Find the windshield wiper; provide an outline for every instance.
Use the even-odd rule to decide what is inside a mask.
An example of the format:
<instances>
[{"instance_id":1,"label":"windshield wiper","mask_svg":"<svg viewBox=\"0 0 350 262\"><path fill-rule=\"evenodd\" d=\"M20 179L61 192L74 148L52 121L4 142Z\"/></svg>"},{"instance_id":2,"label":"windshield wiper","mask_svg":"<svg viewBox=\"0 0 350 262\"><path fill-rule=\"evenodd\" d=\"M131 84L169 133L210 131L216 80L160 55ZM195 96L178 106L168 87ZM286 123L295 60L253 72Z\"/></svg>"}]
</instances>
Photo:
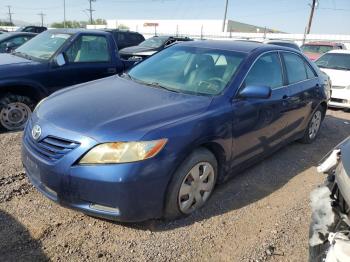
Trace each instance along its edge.
<instances>
[{"instance_id":1,"label":"windshield wiper","mask_svg":"<svg viewBox=\"0 0 350 262\"><path fill-rule=\"evenodd\" d=\"M20 56L20 57L25 58L29 60L32 60L32 57L29 55L25 53L17 51L16 51L11 54L15 55Z\"/></svg>"},{"instance_id":2,"label":"windshield wiper","mask_svg":"<svg viewBox=\"0 0 350 262\"><path fill-rule=\"evenodd\" d=\"M330 68L334 69L343 70L348 70L346 71L350 70L350 68L345 67L341 66L334 66Z\"/></svg>"}]
</instances>

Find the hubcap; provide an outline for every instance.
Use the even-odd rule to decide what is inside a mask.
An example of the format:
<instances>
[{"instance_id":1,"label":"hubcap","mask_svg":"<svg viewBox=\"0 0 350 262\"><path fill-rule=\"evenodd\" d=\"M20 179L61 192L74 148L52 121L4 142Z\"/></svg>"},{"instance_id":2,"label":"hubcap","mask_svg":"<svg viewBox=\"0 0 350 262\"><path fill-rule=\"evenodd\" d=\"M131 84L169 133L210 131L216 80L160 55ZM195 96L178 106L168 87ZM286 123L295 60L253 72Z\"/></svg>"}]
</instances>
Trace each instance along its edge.
<instances>
[{"instance_id":1,"label":"hubcap","mask_svg":"<svg viewBox=\"0 0 350 262\"><path fill-rule=\"evenodd\" d=\"M9 104L5 107L2 108L0 114L0 121L2 125L3 126L7 129L10 130L14 130L23 129L31 113L31 110L26 104L18 102L14 102Z\"/></svg>"},{"instance_id":2,"label":"hubcap","mask_svg":"<svg viewBox=\"0 0 350 262\"><path fill-rule=\"evenodd\" d=\"M210 163L206 162L200 162L191 169L188 173L183 181L179 191L178 202L181 212L188 214L192 212L202 206L203 206L209 197L214 187L215 179L215 173L214 169Z\"/></svg>"},{"instance_id":3,"label":"hubcap","mask_svg":"<svg viewBox=\"0 0 350 262\"><path fill-rule=\"evenodd\" d=\"M319 111L315 111L317 112L313 115L309 128L309 137L310 139L314 139L316 136L319 130L321 124L322 116L321 112Z\"/></svg>"}]
</instances>

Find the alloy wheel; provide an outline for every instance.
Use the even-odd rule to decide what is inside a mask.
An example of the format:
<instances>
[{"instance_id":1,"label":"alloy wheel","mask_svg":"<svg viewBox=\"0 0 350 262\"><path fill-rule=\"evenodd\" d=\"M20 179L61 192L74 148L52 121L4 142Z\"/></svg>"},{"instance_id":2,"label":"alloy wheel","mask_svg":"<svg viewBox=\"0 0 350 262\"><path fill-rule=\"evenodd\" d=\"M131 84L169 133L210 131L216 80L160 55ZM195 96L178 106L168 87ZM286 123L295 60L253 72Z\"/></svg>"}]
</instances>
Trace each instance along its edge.
<instances>
[{"instance_id":1,"label":"alloy wheel","mask_svg":"<svg viewBox=\"0 0 350 262\"><path fill-rule=\"evenodd\" d=\"M322 113L320 111L316 111L311 120L311 122L309 128L309 137L310 139L314 139L319 131L322 120Z\"/></svg>"},{"instance_id":2,"label":"alloy wheel","mask_svg":"<svg viewBox=\"0 0 350 262\"><path fill-rule=\"evenodd\" d=\"M210 163L206 162L200 162L193 167L188 173L184 179L181 185L178 196L178 204L180 209L182 213L188 214L199 208L204 205L213 190L215 183L215 172L213 167Z\"/></svg>"}]
</instances>

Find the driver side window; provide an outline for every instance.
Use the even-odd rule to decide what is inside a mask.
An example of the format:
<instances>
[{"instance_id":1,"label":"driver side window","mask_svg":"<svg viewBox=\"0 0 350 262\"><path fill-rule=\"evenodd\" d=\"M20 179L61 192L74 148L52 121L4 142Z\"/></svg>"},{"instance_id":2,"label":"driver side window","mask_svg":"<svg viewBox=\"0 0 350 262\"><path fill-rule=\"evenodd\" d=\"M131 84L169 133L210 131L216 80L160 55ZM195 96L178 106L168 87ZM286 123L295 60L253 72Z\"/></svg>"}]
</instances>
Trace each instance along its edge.
<instances>
[{"instance_id":1,"label":"driver side window","mask_svg":"<svg viewBox=\"0 0 350 262\"><path fill-rule=\"evenodd\" d=\"M283 81L281 65L280 60L278 55L275 51L274 53L268 53L258 58L249 72L244 82L244 86L266 86L272 88L270 89L275 89L283 86Z\"/></svg>"},{"instance_id":2,"label":"driver side window","mask_svg":"<svg viewBox=\"0 0 350 262\"><path fill-rule=\"evenodd\" d=\"M84 35L75 40L74 42L65 53L67 58L70 63L89 62L107 62L110 60L107 40L104 36Z\"/></svg>"}]
</instances>

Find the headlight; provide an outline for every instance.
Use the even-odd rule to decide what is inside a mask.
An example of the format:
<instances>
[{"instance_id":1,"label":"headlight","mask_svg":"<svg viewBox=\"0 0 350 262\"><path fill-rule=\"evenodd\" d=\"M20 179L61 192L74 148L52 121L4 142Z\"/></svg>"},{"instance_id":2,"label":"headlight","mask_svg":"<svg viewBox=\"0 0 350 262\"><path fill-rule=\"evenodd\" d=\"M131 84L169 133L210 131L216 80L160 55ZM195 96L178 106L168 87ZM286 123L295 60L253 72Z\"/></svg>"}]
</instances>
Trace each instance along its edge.
<instances>
[{"instance_id":1,"label":"headlight","mask_svg":"<svg viewBox=\"0 0 350 262\"><path fill-rule=\"evenodd\" d=\"M124 142L106 143L98 145L90 150L80 161L79 164L111 164L133 162L139 161L154 157L156 155L161 151L167 142L167 139L161 139L159 140L150 141L130 142Z\"/></svg>"}]
</instances>

